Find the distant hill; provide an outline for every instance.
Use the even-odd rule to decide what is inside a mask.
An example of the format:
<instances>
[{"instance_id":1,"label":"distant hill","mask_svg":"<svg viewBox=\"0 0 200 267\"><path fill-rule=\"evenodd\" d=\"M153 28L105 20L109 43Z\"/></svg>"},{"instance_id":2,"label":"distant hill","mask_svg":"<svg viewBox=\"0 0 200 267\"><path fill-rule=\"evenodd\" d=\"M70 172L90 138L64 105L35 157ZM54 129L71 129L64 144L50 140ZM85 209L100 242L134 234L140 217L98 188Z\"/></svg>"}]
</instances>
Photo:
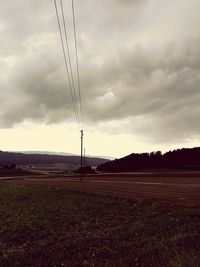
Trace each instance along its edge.
<instances>
[{"instance_id":1,"label":"distant hill","mask_svg":"<svg viewBox=\"0 0 200 267\"><path fill-rule=\"evenodd\" d=\"M17 153L30 154L36 154L55 155L70 156L78 156L76 155L71 153L59 152L43 151L8 151L11 152Z\"/></svg>"},{"instance_id":2,"label":"distant hill","mask_svg":"<svg viewBox=\"0 0 200 267\"><path fill-rule=\"evenodd\" d=\"M0 165L13 164L19 165L23 165L46 164L52 164L63 163L69 166L73 166L75 167L80 166L80 156L66 156L62 155L36 154L29 154L22 153L8 152L0 151ZM96 158L91 157L86 157L86 159L87 165L96 166L104 163L108 161L108 159Z\"/></svg>"},{"instance_id":3,"label":"distant hill","mask_svg":"<svg viewBox=\"0 0 200 267\"><path fill-rule=\"evenodd\" d=\"M164 168L171 169L200 169L200 146L195 148L185 148L167 152L163 156L160 151L148 153L144 153L138 154L134 153L122 158L107 162L98 166L97 168L99 171L114 172L126 172L139 170L146 169L166 169Z\"/></svg>"},{"instance_id":4,"label":"distant hill","mask_svg":"<svg viewBox=\"0 0 200 267\"><path fill-rule=\"evenodd\" d=\"M15 154L16 153L31 154L40 154L55 155L70 156L77 156L77 154L63 152L59 152L43 151L15 151ZM112 160L115 158L110 156L95 155L97 156L92 155L88 155L88 158L94 158L103 159ZM10 151L10 152L14 152L14 151Z\"/></svg>"}]
</instances>

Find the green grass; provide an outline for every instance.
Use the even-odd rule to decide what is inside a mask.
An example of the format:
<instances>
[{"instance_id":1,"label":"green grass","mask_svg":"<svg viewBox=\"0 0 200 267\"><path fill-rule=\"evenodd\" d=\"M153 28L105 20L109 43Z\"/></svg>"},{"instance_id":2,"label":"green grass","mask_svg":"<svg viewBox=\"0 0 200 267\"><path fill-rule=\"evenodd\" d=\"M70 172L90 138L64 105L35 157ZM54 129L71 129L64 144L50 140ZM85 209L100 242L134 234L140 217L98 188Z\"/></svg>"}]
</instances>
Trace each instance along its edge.
<instances>
[{"instance_id":1,"label":"green grass","mask_svg":"<svg viewBox=\"0 0 200 267\"><path fill-rule=\"evenodd\" d=\"M79 267L83 266L108 267L116 266L123 267L141 266L154 267L160 266L185 267L200 267L200 207L182 207L166 204L162 204L156 201L134 201L123 199L76 192L71 192L61 189L16 186L0 183L0 266L18 266L23 267L34 266L49 267L54 266Z\"/></svg>"},{"instance_id":2,"label":"green grass","mask_svg":"<svg viewBox=\"0 0 200 267\"><path fill-rule=\"evenodd\" d=\"M21 169L1 169L0 167L0 178L3 177L10 177L21 176L34 175L32 174L36 175L39 173L36 173L28 171Z\"/></svg>"}]
</instances>

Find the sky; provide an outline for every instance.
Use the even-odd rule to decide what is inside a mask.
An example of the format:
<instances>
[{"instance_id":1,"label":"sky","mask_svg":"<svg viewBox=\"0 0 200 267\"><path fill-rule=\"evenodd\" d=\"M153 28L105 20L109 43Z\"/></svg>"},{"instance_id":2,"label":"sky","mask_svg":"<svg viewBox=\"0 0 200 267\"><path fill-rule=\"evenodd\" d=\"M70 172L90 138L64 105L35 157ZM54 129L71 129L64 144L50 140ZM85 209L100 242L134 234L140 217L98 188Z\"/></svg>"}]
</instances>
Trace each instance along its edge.
<instances>
[{"instance_id":1,"label":"sky","mask_svg":"<svg viewBox=\"0 0 200 267\"><path fill-rule=\"evenodd\" d=\"M83 119L83 125L76 123L64 62L53 0L30 0L6 1L0 0L0 104L1 108L0 117L0 149L7 151L45 151L64 152L78 154L80 150L80 130L84 128L84 146L88 155L109 156L116 158L135 152L166 151L178 148L200 146L200 104L200 18L199 14L200 6L200 0L75 0L77 37L79 61ZM71 0L63 0L67 26L70 50L72 57L72 68L75 74L76 69L72 21Z\"/></svg>"}]
</instances>

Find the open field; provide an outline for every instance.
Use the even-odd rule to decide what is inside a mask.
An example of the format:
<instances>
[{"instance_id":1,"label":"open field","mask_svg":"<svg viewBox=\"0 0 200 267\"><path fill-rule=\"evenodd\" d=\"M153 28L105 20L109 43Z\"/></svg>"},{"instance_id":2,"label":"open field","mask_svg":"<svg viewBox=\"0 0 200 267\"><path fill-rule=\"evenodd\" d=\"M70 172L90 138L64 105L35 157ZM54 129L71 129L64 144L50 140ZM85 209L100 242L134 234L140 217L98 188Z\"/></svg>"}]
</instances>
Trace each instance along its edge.
<instances>
[{"instance_id":1,"label":"open field","mask_svg":"<svg viewBox=\"0 0 200 267\"><path fill-rule=\"evenodd\" d=\"M0 182L0 267L20 267L24 266L35 267L83 267L87 266L102 267L132 267L136 266L143 267L200 267L200 206L179 205L172 203L162 203L152 200L139 201L100 195L74 192L62 188L15 185Z\"/></svg>"},{"instance_id":2,"label":"open field","mask_svg":"<svg viewBox=\"0 0 200 267\"><path fill-rule=\"evenodd\" d=\"M19 169L8 169L0 168L0 178L9 177L14 177L29 176L36 175L38 174L27 170Z\"/></svg>"},{"instance_id":3,"label":"open field","mask_svg":"<svg viewBox=\"0 0 200 267\"><path fill-rule=\"evenodd\" d=\"M199 205L200 203L200 172L182 172L179 171L175 172L133 173L92 175L83 178L82 184L79 177L59 177L55 178L51 177L47 177L23 178L19 180L13 181L15 184L30 185L35 185L61 187L71 190L76 190L86 192L98 193L131 198L136 199L155 199L167 202L178 202Z\"/></svg>"}]
</instances>

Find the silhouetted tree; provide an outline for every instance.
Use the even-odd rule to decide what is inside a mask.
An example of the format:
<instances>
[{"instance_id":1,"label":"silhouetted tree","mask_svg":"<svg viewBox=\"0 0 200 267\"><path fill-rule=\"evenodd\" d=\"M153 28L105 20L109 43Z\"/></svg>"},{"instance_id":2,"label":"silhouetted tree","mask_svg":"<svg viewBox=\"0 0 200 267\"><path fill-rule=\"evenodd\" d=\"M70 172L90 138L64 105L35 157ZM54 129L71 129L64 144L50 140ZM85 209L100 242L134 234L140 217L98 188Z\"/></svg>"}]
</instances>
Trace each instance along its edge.
<instances>
[{"instance_id":1,"label":"silhouetted tree","mask_svg":"<svg viewBox=\"0 0 200 267\"><path fill-rule=\"evenodd\" d=\"M144 169L156 169L169 168L196 169L200 169L200 148L198 147L196 148L188 149L182 148L184 149L179 149L172 151L170 151L162 155L161 151L156 151L156 152L136 154L134 153L127 156L123 158L108 162L105 163L97 167L97 171L121 172L132 171Z\"/></svg>"}]
</instances>

